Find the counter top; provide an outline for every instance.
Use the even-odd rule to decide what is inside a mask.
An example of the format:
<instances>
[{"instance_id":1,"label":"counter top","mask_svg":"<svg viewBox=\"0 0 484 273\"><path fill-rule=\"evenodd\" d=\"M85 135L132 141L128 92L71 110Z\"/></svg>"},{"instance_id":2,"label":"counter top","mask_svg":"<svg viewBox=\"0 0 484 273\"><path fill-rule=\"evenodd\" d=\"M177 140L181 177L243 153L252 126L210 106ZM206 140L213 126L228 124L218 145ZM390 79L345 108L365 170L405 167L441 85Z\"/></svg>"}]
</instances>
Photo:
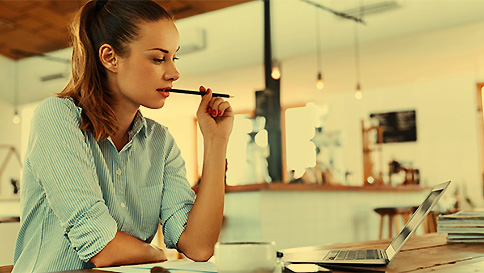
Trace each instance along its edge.
<instances>
[{"instance_id":1,"label":"counter top","mask_svg":"<svg viewBox=\"0 0 484 273\"><path fill-rule=\"evenodd\" d=\"M338 185L326 185L304 184L271 183L260 183L258 184L253 184L233 186L226 186L226 193L248 192L259 191L347 191L370 192L416 192L428 190L428 188L417 185L383 186L372 185L370 186L360 186ZM196 193L199 187L196 186L192 188Z\"/></svg>"},{"instance_id":2,"label":"counter top","mask_svg":"<svg viewBox=\"0 0 484 273\"><path fill-rule=\"evenodd\" d=\"M20 199L20 197L17 193L17 195L1 196L0 194L0 201L19 201Z\"/></svg>"}]
</instances>

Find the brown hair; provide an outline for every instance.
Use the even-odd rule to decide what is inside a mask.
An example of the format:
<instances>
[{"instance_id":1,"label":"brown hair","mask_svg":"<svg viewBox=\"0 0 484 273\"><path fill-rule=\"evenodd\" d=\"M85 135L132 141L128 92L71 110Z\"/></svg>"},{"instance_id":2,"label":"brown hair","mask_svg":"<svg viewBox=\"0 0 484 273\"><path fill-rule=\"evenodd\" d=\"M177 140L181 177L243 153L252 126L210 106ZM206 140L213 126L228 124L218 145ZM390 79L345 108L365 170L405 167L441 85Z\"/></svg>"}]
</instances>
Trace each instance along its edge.
<instances>
[{"instance_id":1,"label":"brown hair","mask_svg":"<svg viewBox=\"0 0 484 273\"><path fill-rule=\"evenodd\" d=\"M98 52L101 45L106 44L111 45L116 53L121 56L129 56L129 43L137 38L139 30L137 25L141 22L152 22L162 20L173 20L173 16L169 14L166 10L151 0L131 1L115 0L103 1L97 1L87 2L75 15L71 27L71 33L73 50L72 59L72 76L63 91L57 95L61 97L71 97L78 106L82 108L82 118L80 129L92 133L98 141L116 133L117 129L117 121L112 106L115 101L112 93L108 88L106 82L107 75L104 67L99 59Z\"/></svg>"}]
</instances>

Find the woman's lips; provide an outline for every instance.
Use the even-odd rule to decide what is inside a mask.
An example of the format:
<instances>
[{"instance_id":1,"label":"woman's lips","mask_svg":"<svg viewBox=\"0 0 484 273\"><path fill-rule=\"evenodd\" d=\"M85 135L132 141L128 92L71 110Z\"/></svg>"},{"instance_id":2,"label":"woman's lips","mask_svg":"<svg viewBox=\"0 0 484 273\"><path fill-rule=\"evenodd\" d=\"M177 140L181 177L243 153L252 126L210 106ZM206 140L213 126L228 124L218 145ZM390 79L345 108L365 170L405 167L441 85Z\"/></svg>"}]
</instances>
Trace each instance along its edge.
<instances>
[{"instance_id":1,"label":"woman's lips","mask_svg":"<svg viewBox=\"0 0 484 273\"><path fill-rule=\"evenodd\" d=\"M166 91L170 89L157 89L157 92L162 95L162 96L166 98L169 97L170 93Z\"/></svg>"}]
</instances>

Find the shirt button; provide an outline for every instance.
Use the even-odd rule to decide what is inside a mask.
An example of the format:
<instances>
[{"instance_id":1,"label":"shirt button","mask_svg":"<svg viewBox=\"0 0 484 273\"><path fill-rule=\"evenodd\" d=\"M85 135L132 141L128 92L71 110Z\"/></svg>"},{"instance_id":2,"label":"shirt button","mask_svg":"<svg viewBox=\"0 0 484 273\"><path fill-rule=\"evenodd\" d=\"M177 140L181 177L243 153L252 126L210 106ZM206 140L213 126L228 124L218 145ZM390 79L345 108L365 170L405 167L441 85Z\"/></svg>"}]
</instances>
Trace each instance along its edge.
<instances>
[{"instance_id":1,"label":"shirt button","mask_svg":"<svg viewBox=\"0 0 484 273\"><path fill-rule=\"evenodd\" d=\"M122 172L121 169L117 169L116 172L117 175L121 175Z\"/></svg>"},{"instance_id":2,"label":"shirt button","mask_svg":"<svg viewBox=\"0 0 484 273\"><path fill-rule=\"evenodd\" d=\"M124 202L121 202L120 204L122 208L125 208L126 206Z\"/></svg>"}]
</instances>

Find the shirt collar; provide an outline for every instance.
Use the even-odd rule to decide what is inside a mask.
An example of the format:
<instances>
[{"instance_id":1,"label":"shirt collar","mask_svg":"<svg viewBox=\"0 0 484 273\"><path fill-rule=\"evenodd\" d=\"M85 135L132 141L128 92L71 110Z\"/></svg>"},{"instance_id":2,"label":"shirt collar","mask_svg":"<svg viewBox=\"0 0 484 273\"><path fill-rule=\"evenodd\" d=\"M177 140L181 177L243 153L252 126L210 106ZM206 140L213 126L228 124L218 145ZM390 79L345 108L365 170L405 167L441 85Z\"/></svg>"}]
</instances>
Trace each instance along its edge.
<instances>
[{"instance_id":1,"label":"shirt collar","mask_svg":"<svg viewBox=\"0 0 484 273\"><path fill-rule=\"evenodd\" d=\"M145 138L146 136L147 138L147 129L146 131L147 124L146 120L139 110L138 110L135 116L132 128L129 132L129 138L131 139L139 133L143 133Z\"/></svg>"}]
</instances>

